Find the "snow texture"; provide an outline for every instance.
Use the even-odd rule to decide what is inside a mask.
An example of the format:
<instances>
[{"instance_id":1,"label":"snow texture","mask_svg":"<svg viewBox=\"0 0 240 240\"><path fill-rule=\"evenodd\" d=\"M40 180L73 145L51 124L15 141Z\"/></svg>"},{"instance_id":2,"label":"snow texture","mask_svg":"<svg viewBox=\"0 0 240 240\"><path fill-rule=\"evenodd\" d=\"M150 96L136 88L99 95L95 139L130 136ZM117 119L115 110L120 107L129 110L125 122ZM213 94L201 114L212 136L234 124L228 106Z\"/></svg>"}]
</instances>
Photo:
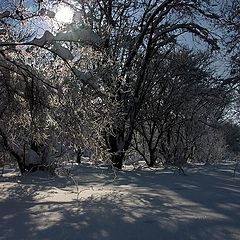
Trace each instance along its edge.
<instances>
[{"instance_id":1,"label":"snow texture","mask_svg":"<svg viewBox=\"0 0 240 240\"><path fill-rule=\"evenodd\" d=\"M83 72L75 68L73 68L74 74L80 79L84 82L86 83L90 81L89 80L93 78L92 74L88 72Z\"/></svg>"},{"instance_id":2,"label":"snow texture","mask_svg":"<svg viewBox=\"0 0 240 240\"><path fill-rule=\"evenodd\" d=\"M46 44L48 43L52 43L54 39L54 37L52 33L48 31L45 31L45 32L41 38L34 38L33 41L31 41L32 44L42 47Z\"/></svg>"},{"instance_id":3,"label":"snow texture","mask_svg":"<svg viewBox=\"0 0 240 240\"><path fill-rule=\"evenodd\" d=\"M96 79L92 74L93 73L87 72L83 72L79 70L74 67L72 69L75 75L79 80L85 84L87 84L91 86L94 90L99 91L99 89L96 83L97 82Z\"/></svg>"},{"instance_id":4,"label":"snow texture","mask_svg":"<svg viewBox=\"0 0 240 240\"><path fill-rule=\"evenodd\" d=\"M54 18L56 14L55 13L55 12L48 10L47 9L46 15L50 18Z\"/></svg>"},{"instance_id":5,"label":"snow texture","mask_svg":"<svg viewBox=\"0 0 240 240\"><path fill-rule=\"evenodd\" d=\"M66 60L73 60L74 57L73 56L70 50L62 46L58 43L55 43L53 48L52 51L54 52L63 59Z\"/></svg>"},{"instance_id":6,"label":"snow texture","mask_svg":"<svg viewBox=\"0 0 240 240\"><path fill-rule=\"evenodd\" d=\"M45 173L33 173L20 177L8 169L0 179L0 240L23 240L27 239L42 240L52 239L65 240L95 240L162 240L204 240L208 239L215 240L238 240L240 235L240 182L239 173L233 178L232 174L233 166L223 165L190 167L186 170L189 176L183 176L176 174L169 170L154 170L146 169L131 171L126 169L115 173L105 165L93 166L86 163L79 165L71 164L71 177L60 177L52 178Z\"/></svg>"},{"instance_id":7,"label":"snow texture","mask_svg":"<svg viewBox=\"0 0 240 240\"><path fill-rule=\"evenodd\" d=\"M39 12L40 15L44 15L49 17L50 18L54 18L56 14L54 14L56 13L52 11L45 8L41 8L41 10Z\"/></svg>"},{"instance_id":8,"label":"snow texture","mask_svg":"<svg viewBox=\"0 0 240 240\"><path fill-rule=\"evenodd\" d=\"M63 32L59 33L55 36L50 32L49 31L45 31L42 37L38 38L34 38L30 43L31 44L36 45L40 47L44 47L47 44L53 44L53 48L51 50L54 52L63 59L66 60L73 60L74 56L72 54L70 50L58 43L60 41L79 41L84 43L96 45L100 45L101 44L101 40L99 36L91 30L89 29L80 29L82 30L77 30L63 33ZM84 76L83 80L87 78L89 79L92 77Z\"/></svg>"},{"instance_id":9,"label":"snow texture","mask_svg":"<svg viewBox=\"0 0 240 240\"><path fill-rule=\"evenodd\" d=\"M76 42L77 41L84 42L90 44L96 45L100 45L101 43L102 42L100 37L90 29L84 28L80 29L78 29L73 31L63 32L58 33L55 38L56 41L72 41Z\"/></svg>"},{"instance_id":10,"label":"snow texture","mask_svg":"<svg viewBox=\"0 0 240 240\"><path fill-rule=\"evenodd\" d=\"M0 19L4 18L9 17L11 13L9 11L5 11L1 13L0 14Z\"/></svg>"}]
</instances>

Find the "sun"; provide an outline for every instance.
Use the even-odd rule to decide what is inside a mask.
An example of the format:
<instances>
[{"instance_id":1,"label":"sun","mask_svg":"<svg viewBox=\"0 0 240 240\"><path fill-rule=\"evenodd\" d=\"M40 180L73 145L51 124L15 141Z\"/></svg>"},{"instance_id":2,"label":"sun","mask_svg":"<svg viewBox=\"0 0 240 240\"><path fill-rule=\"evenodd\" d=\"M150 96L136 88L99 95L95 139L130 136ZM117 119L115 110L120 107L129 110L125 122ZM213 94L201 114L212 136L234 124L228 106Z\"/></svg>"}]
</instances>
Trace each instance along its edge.
<instances>
[{"instance_id":1,"label":"sun","mask_svg":"<svg viewBox=\"0 0 240 240\"><path fill-rule=\"evenodd\" d=\"M70 7L66 6L61 4L61 5L58 6L55 17L58 22L63 23L70 23L72 22L74 13Z\"/></svg>"}]
</instances>

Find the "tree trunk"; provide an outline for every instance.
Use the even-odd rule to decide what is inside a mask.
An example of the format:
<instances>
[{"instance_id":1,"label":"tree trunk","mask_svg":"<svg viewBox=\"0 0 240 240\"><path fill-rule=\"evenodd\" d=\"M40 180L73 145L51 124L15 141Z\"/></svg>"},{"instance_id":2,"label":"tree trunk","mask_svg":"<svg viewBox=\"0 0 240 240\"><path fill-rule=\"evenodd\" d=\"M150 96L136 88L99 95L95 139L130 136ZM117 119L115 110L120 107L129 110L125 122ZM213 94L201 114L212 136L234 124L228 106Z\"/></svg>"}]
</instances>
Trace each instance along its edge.
<instances>
[{"instance_id":1,"label":"tree trunk","mask_svg":"<svg viewBox=\"0 0 240 240\"><path fill-rule=\"evenodd\" d=\"M156 153L155 149L149 149L150 158L150 162L147 163L148 167L154 167L155 166L157 157L156 158Z\"/></svg>"},{"instance_id":2,"label":"tree trunk","mask_svg":"<svg viewBox=\"0 0 240 240\"><path fill-rule=\"evenodd\" d=\"M9 150L10 155L14 157L16 160L18 164L19 169L22 175L23 174L24 174L26 170L25 167L25 166L21 158L14 150L10 149Z\"/></svg>"},{"instance_id":3,"label":"tree trunk","mask_svg":"<svg viewBox=\"0 0 240 240\"><path fill-rule=\"evenodd\" d=\"M119 131L114 131L116 132L113 136L112 134L107 137L107 143L108 149L111 155L111 161L114 167L119 168L117 169L122 169L123 162L125 154L120 143L120 139L122 139L122 133Z\"/></svg>"},{"instance_id":4,"label":"tree trunk","mask_svg":"<svg viewBox=\"0 0 240 240\"><path fill-rule=\"evenodd\" d=\"M18 164L19 169L22 175L26 170L25 169L25 168L23 160L21 158L18 153L17 153L12 149L8 143L8 142L7 138L5 134L2 130L1 128L0 131L0 135L2 136L4 148L9 152L11 156L13 156L16 160Z\"/></svg>"},{"instance_id":5,"label":"tree trunk","mask_svg":"<svg viewBox=\"0 0 240 240\"><path fill-rule=\"evenodd\" d=\"M125 153L123 152L121 153L113 153L111 156L111 161L113 165L113 167L117 168L118 169L122 169L124 159L125 155Z\"/></svg>"},{"instance_id":6,"label":"tree trunk","mask_svg":"<svg viewBox=\"0 0 240 240\"><path fill-rule=\"evenodd\" d=\"M125 131L121 129L117 128L119 129L115 129L113 134L105 134L105 138L107 147L108 150L111 155L111 161L114 167L119 168L117 169L122 169L125 153L129 147L130 144L132 139L133 130L131 129L130 128L126 137L125 135Z\"/></svg>"},{"instance_id":7,"label":"tree trunk","mask_svg":"<svg viewBox=\"0 0 240 240\"><path fill-rule=\"evenodd\" d=\"M83 152L80 148L77 152L77 156L76 163L81 164L81 158L83 154Z\"/></svg>"}]
</instances>

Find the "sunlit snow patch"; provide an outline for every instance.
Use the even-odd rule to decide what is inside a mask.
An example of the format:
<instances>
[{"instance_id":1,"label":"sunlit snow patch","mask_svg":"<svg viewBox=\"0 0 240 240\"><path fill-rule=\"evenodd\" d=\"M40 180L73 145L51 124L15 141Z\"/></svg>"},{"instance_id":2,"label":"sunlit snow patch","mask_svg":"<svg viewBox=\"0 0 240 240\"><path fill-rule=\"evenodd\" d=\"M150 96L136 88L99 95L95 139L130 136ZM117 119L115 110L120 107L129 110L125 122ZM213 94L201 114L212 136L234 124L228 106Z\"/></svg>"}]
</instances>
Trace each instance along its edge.
<instances>
[{"instance_id":1,"label":"sunlit snow patch","mask_svg":"<svg viewBox=\"0 0 240 240\"><path fill-rule=\"evenodd\" d=\"M70 23L72 22L74 13L70 7L60 4L58 8L57 7L57 11L55 17L58 22L65 23Z\"/></svg>"}]
</instances>

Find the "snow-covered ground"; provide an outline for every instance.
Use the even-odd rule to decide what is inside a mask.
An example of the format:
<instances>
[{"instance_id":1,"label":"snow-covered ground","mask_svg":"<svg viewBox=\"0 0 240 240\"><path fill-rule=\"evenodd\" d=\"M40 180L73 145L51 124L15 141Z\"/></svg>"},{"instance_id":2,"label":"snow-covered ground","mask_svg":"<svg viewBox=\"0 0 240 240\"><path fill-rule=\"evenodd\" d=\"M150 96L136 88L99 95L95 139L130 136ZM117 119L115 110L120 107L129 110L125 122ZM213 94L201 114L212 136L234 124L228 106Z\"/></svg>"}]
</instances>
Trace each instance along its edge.
<instances>
[{"instance_id":1,"label":"snow-covered ground","mask_svg":"<svg viewBox=\"0 0 240 240\"><path fill-rule=\"evenodd\" d=\"M143 239L150 240L200 240L240 240L240 174L236 171L236 177L232 176L234 166L224 165L189 167L186 171L189 176L183 176L168 170L160 170L140 169L119 171L115 173L105 166L99 167L84 164L79 166L74 166L70 177L58 177L52 178L45 173L33 173L26 176L17 176L7 170L4 176L0 177L0 240L48 240L52 239L63 240L89 240L93 239L102 240L139 240Z\"/></svg>"}]
</instances>

